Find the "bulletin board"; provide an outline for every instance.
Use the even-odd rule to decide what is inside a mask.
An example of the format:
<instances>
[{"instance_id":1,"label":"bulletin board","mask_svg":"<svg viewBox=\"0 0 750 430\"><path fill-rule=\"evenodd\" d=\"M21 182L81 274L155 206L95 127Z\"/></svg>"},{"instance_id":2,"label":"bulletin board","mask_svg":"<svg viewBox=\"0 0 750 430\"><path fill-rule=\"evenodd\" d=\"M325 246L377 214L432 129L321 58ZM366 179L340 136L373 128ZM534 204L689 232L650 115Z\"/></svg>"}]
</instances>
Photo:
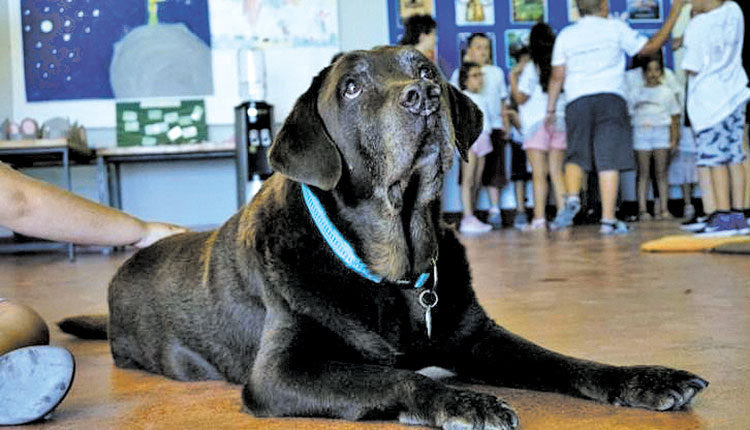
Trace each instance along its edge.
<instances>
[{"instance_id":1,"label":"bulletin board","mask_svg":"<svg viewBox=\"0 0 750 430\"><path fill-rule=\"evenodd\" d=\"M530 29L538 21L545 21L558 32L565 26L578 19L579 15L574 0L450 0L435 2L431 0L389 0L388 7L390 43L397 44L403 35L403 20L409 11L432 10L432 15L437 22L437 62L447 77L460 65L461 47L465 45L466 36L475 32L482 32L488 35L492 41L492 57L494 64L508 72L514 62L508 55L509 49L514 43L527 42ZM625 20L631 27L649 36L660 28L669 12L670 0L610 0L610 12L614 17ZM665 62L670 68L673 63L671 50L668 45L665 50Z\"/></svg>"}]
</instances>

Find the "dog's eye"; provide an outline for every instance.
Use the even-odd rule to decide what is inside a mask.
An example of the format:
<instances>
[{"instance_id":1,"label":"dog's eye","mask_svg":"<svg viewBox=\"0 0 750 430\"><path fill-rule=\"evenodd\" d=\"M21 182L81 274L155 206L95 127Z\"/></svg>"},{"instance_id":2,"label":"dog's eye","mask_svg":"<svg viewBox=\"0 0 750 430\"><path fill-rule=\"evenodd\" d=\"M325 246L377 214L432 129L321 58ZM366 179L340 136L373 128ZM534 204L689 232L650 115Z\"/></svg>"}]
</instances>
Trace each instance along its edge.
<instances>
[{"instance_id":1,"label":"dog's eye","mask_svg":"<svg viewBox=\"0 0 750 430\"><path fill-rule=\"evenodd\" d=\"M345 96L350 99L353 99L357 97L361 94L362 90L361 86L357 84L357 83L353 81L349 81L346 85L345 90Z\"/></svg>"},{"instance_id":2,"label":"dog's eye","mask_svg":"<svg viewBox=\"0 0 750 430\"><path fill-rule=\"evenodd\" d=\"M435 74L433 70L426 66L424 66L420 68L419 73L421 79L428 80L432 80L435 78Z\"/></svg>"}]
</instances>

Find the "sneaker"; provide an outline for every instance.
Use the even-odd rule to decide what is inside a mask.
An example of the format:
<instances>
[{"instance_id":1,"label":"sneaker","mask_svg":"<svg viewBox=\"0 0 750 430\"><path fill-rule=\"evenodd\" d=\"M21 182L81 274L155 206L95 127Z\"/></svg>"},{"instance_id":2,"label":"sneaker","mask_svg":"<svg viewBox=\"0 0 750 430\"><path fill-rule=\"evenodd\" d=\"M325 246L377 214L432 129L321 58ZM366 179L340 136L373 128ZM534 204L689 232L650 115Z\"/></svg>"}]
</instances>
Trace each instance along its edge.
<instances>
[{"instance_id":1,"label":"sneaker","mask_svg":"<svg viewBox=\"0 0 750 430\"><path fill-rule=\"evenodd\" d=\"M739 211L731 212L732 217L735 224L735 227L740 235L750 234L750 225L747 221L743 213Z\"/></svg>"},{"instance_id":2,"label":"sneaker","mask_svg":"<svg viewBox=\"0 0 750 430\"><path fill-rule=\"evenodd\" d=\"M17 425L36 421L44 417L59 405L70 389L75 371L75 361L73 355L64 348L44 345L17 349L0 356L0 425Z\"/></svg>"},{"instance_id":3,"label":"sneaker","mask_svg":"<svg viewBox=\"0 0 750 430\"><path fill-rule=\"evenodd\" d=\"M527 225L524 229L524 231L533 231L546 230L547 226L547 224L546 219L542 218L540 219L533 219L531 223Z\"/></svg>"},{"instance_id":4,"label":"sneaker","mask_svg":"<svg viewBox=\"0 0 750 430\"><path fill-rule=\"evenodd\" d=\"M737 235L741 233L743 227L738 223L738 213L728 212L715 212L709 219L704 228L695 232L695 236L700 237L725 237Z\"/></svg>"},{"instance_id":5,"label":"sneaker","mask_svg":"<svg viewBox=\"0 0 750 430\"><path fill-rule=\"evenodd\" d=\"M563 209L559 211L550 226L552 230L562 230L572 225L574 218L581 208L581 203L579 199L568 199Z\"/></svg>"},{"instance_id":6,"label":"sneaker","mask_svg":"<svg viewBox=\"0 0 750 430\"><path fill-rule=\"evenodd\" d=\"M707 224L709 220L714 214L699 216L694 216L690 219L680 224L680 229L690 232L694 232L702 230Z\"/></svg>"},{"instance_id":7,"label":"sneaker","mask_svg":"<svg viewBox=\"0 0 750 430\"><path fill-rule=\"evenodd\" d=\"M612 221L601 221L600 233L604 235L620 235L629 233L630 229L625 222L618 220Z\"/></svg>"},{"instance_id":8,"label":"sneaker","mask_svg":"<svg viewBox=\"0 0 750 430\"><path fill-rule=\"evenodd\" d=\"M466 234L470 234L483 233L488 232L492 230L492 226L490 224L486 224L478 220L475 216L471 215L463 218L460 224L460 232Z\"/></svg>"},{"instance_id":9,"label":"sneaker","mask_svg":"<svg viewBox=\"0 0 750 430\"><path fill-rule=\"evenodd\" d=\"M492 209L489 212L487 223L491 225L493 229L500 229L502 226L502 219L500 211L496 209L494 212Z\"/></svg>"},{"instance_id":10,"label":"sneaker","mask_svg":"<svg viewBox=\"0 0 750 430\"><path fill-rule=\"evenodd\" d=\"M694 218L696 213L695 208L692 204L689 204L684 207L684 212L683 216L686 220L690 220Z\"/></svg>"},{"instance_id":11,"label":"sneaker","mask_svg":"<svg viewBox=\"0 0 750 430\"><path fill-rule=\"evenodd\" d=\"M514 228L518 229L519 230L523 230L529 225L528 221L527 216L524 212L519 212L515 215L514 222Z\"/></svg>"}]
</instances>

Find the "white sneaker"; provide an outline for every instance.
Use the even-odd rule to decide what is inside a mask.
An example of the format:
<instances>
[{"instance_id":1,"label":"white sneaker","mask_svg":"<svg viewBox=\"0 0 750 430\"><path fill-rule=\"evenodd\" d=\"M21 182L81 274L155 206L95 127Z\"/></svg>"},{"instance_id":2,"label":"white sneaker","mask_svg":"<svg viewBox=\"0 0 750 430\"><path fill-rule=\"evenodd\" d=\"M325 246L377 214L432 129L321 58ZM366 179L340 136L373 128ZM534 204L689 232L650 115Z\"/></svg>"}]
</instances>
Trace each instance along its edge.
<instances>
[{"instance_id":1,"label":"white sneaker","mask_svg":"<svg viewBox=\"0 0 750 430\"><path fill-rule=\"evenodd\" d=\"M480 221L474 216L470 215L465 217L461 220L460 227L460 232L466 234L473 234L484 233L488 232L492 230L492 226L490 224L486 224Z\"/></svg>"},{"instance_id":2,"label":"white sneaker","mask_svg":"<svg viewBox=\"0 0 750 430\"><path fill-rule=\"evenodd\" d=\"M694 218L696 213L695 208L692 204L689 204L684 207L684 213L683 218L687 220L690 220Z\"/></svg>"}]
</instances>

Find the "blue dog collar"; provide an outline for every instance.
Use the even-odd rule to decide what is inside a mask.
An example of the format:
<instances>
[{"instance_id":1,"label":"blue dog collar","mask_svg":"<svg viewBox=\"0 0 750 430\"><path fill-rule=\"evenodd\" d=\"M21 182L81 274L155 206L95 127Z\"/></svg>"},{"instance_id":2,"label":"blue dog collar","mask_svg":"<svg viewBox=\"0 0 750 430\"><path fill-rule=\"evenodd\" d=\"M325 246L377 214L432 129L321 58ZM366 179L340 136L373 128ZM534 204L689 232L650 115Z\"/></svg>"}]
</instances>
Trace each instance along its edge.
<instances>
[{"instance_id":1,"label":"blue dog collar","mask_svg":"<svg viewBox=\"0 0 750 430\"><path fill-rule=\"evenodd\" d=\"M313 221L326 242L334 253L347 267L356 272L363 277L373 282L381 283L383 278L370 272L366 265L357 255L353 248L329 219L322 205L319 200L306 184L300 184L304 200ZM421 273L414 285L414 289L422 288L429 278L431 273ZM397 281L398 284L410 284L410 281Z\"/></svg>"}]
</instances>

